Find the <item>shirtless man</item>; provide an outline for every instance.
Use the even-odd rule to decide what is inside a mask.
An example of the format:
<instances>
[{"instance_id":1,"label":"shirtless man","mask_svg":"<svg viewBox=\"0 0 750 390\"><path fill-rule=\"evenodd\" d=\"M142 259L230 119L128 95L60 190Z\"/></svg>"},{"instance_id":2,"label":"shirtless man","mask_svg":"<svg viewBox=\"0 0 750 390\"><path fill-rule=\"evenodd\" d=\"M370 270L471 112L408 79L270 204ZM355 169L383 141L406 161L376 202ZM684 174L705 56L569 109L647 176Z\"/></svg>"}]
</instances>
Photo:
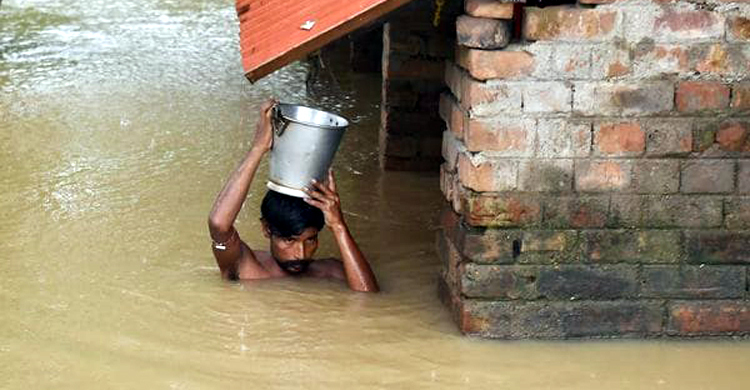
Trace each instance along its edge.
<instances>
[{"instance_id":1,"label":"shirtless man","mask_svg":"<svg viewBox=\"0 0 750 390\"><path fill-rule=\"evenodd\" d=\"M252 280L305 275L317 277L329 277L345 280L352 291L375 292L379 290L376 279L367 261L351 235L344 220L333 174L329 171L327 183L313 182L306 192L309 196L303 199L268 191L263 201L261 209L262 233L269 241L270 251L252 250L239 236L233 225L242 206L259 164L264 155L272 148L273 138L271 119L274 101L270 100L261 105L260 115L251 149L218 195L208 219L210 234L213 241L213 252L223 277L232 280ZM341 259L311 260L318 246L318 232L327 224L333 234L341 255Z\"/></svg>"}]
</instances>

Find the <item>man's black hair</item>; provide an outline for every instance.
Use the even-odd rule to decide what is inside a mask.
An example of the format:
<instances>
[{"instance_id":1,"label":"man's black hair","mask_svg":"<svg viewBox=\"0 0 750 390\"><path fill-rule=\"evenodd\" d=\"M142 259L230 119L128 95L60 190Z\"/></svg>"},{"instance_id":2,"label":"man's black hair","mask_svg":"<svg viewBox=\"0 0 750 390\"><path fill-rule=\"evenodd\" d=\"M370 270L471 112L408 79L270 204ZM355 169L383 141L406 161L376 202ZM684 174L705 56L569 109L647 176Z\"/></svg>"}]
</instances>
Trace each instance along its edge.
<instances>
[{"instance_id":1,"label":"man's black hair","mask_svg":"<svg viewBox=\"0 0 750 390\"><path fill-rule=\"evenodd\" d=\"M303 230L309 227L315 228L321 230L325 224L324 216L321 210L307 203L301 198L286 195L273 191L269 190L264 197L261 206L261 213L262 217L266 222L272 235L279 237L291 237L301 234Z\"/></svg>"}]
</instances>

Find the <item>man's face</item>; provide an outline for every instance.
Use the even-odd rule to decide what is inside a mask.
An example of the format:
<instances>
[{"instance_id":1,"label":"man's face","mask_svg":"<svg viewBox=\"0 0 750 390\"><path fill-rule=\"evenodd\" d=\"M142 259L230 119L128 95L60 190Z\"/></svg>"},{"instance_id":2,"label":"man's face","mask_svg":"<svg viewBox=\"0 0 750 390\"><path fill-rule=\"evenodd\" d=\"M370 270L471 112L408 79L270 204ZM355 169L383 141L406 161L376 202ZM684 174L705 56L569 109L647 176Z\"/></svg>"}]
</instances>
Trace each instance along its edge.
<instances>
[{"instance_id":1,"label":"man's face","mask_svg":"<svg viewBox=\"0 0 750 390\"><path fill-rule=\"evenodd\" d=\"M318 249L318 229L309 227L305 229L298 235L290 237L280 237L269 234L271 254L279 266L287 272L291 274L299 274L305 272L312 261L313 254Z\"/></svg>"}]
</instances>

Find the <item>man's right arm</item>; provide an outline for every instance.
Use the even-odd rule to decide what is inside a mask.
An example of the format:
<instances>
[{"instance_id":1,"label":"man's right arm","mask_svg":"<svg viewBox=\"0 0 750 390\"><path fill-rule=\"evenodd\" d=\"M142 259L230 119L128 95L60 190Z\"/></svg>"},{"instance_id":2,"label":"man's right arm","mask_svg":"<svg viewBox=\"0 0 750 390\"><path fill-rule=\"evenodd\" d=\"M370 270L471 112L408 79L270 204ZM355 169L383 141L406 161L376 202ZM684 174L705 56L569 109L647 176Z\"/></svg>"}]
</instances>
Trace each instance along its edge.
<instances>
[{"instance_id":1,"label":"man's right arm","mask_svg":"<svg viewBox=\"0 0 750 390\"><path fill-rule=\"evenodd\" d=\"M241 241L238 234L233 225L246 197L256 171L264 155L272 147L273 137L271 125L271 112L275 102L270 99L261 106L261 117L258 123L252 147L241 163L233 173L217 197L209 216L208 223L210 234L213 241L213 252L223 276L232 279L236 278L238 263L245 251L252 260L255 260L251 250Z\"/></svg>"}]
</instances>

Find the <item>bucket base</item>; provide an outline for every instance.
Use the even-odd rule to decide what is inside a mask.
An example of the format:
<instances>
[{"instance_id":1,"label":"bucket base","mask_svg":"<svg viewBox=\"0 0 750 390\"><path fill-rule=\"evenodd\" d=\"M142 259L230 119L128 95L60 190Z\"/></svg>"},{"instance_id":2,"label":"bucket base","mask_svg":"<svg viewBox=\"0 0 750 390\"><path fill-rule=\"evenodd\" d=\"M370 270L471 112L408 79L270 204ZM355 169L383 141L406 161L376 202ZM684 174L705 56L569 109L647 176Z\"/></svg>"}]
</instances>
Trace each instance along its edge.
<instances>
[{"instance_id":1,"label":"bucket base","mask_svg":"<svg viewBox=\"0 0 750 390\"><path fill-rule=\"evenodd\" d=\"M292 188L281 185L268 181L266 186L267 188L276 192L295 197L302 198L308 197L304 191L297 189Z\"/></svg>"}]
</instances>

